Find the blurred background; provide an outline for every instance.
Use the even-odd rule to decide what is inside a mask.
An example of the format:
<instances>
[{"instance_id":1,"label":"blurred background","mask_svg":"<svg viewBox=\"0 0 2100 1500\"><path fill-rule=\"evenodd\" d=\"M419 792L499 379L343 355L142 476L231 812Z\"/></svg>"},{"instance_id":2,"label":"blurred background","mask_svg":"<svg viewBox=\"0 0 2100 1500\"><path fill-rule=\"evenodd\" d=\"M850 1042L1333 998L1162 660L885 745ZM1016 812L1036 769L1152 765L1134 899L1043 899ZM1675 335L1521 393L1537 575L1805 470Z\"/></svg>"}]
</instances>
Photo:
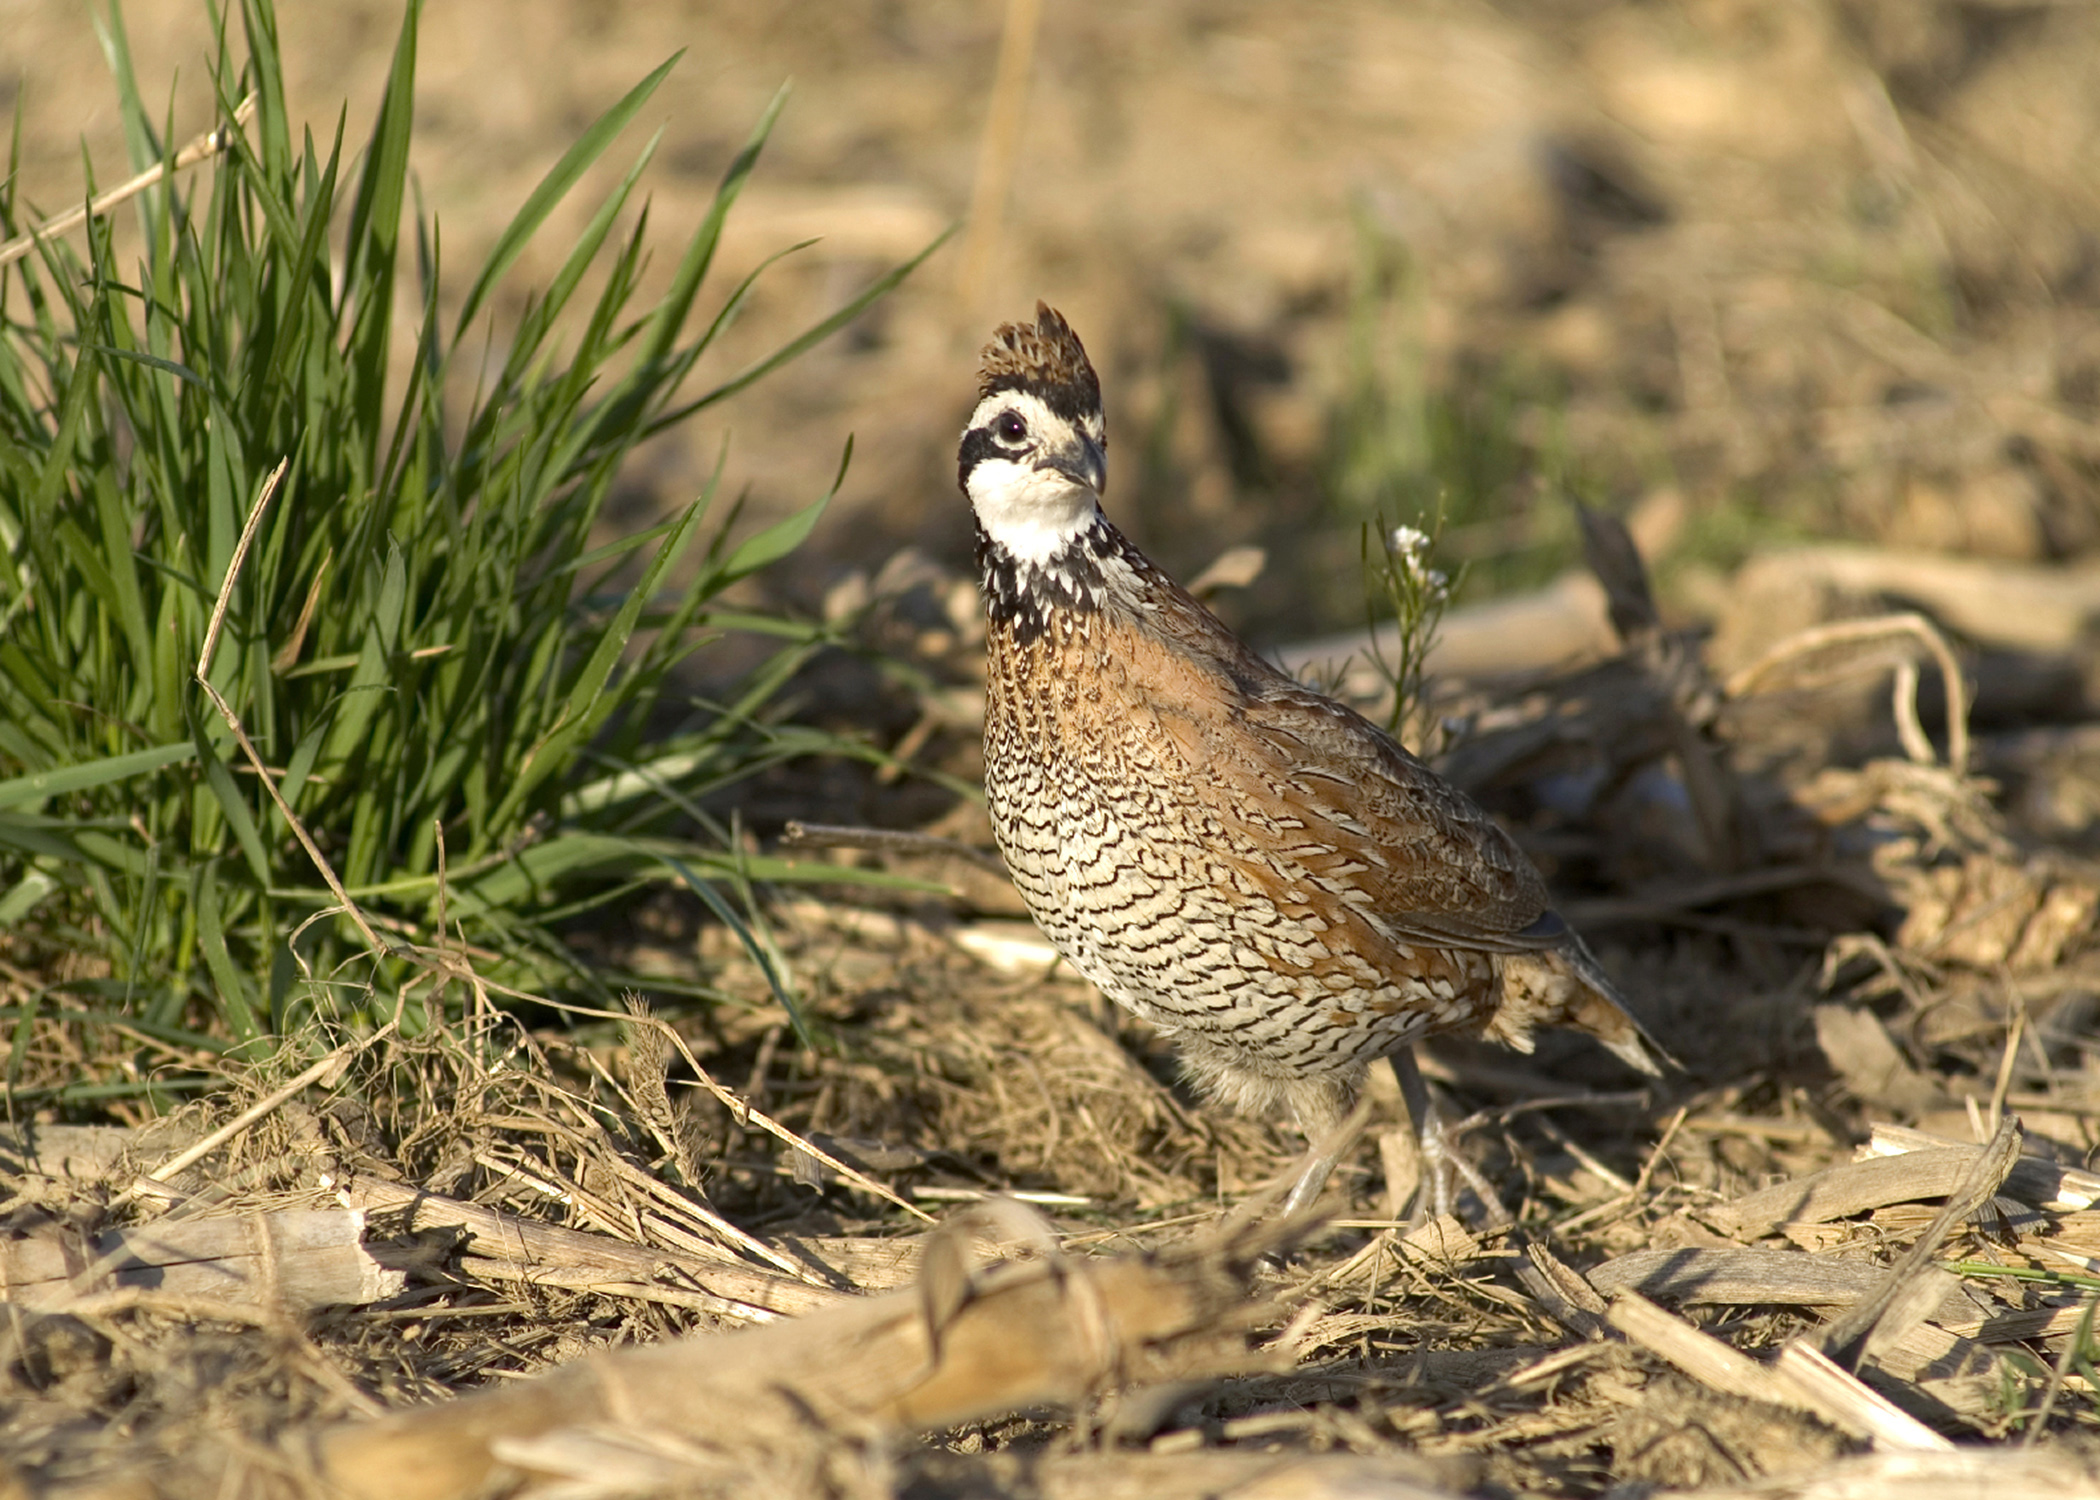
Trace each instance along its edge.
<instances>
[{"instance_id":1,"label":"blurred background","mask_svg":"<svg viewBox=\"0 0 2100 1500\"><path fill-rule=\"evenodd\" d=\"M967 574L969 536L951 465L979 342L1042 297L1065 310L1093 350L1110 402L1114 518L1183 578L1238 542L1268 548L1268 567L1218 606L1270 644L1360 625L1359 523L1443 513L1442 558L1467 565L1468 598L1545 584L1580 558L1570 494L1627 516L1675 621L1716 620L1740 660L1821 606L1764 597L1731 622L1731 574L1760 547L1823 538L2018 563L2075 562L2100 544L2100 20L2092 5L1940 0L1257 4L1215 0L837 4L523 1L432 5L423 27L414 165L448 265L470 268L579 128L673 50L691 50L642 123L664 134L647 186L660 232L686 234L768 98L792 81L785 117L730 224L730 272L820 236L767 271L727 351L761 351L960 221L964 230L849 331L721 413L669 435L626 477L628 521L692 492L727 440L729 479L762 515L787 511L823 489L849 431L857 446L840 504L776 586L811 606L908 545L933 566ZM0 107L21 111L20 182L47 213L78 197L83 141L106 182L119 175L122 142L94 26L76 0L0 0ZM392 0L285 10L289 100L324 141L340 110L369 119L400 18ZM125 9L146 95L168 99L176 141L208 125L208 20L195 0L131 0ZM580 191L535 242L515 286L544 280L596 195Z\"/></svg>"}]
</instances>

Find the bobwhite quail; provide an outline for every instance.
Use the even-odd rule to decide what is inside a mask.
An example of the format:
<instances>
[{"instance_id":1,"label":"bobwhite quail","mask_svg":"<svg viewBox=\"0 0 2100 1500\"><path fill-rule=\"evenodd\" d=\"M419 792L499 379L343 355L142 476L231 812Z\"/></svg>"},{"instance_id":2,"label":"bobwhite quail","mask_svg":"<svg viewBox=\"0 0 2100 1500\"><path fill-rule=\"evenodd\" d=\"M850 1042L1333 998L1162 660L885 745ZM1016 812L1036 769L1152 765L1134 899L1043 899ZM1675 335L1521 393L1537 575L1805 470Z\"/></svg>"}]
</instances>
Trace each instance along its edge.
<instances>
[{"instance_id":1,"label":"bobwhite quail","mask_svg":"<svg viewBox=\"0 0 2100 1500\"><path fill-rule=\"evenodd\" d=\"M982 355L978 401L959 445L959 482L971 502L989 622L984 782L997 843L1036 921L1061 954L1109 997L1175 1038L1186 1070L1204 1091L1246 1109L1287 1105L1314 1146L1287 1203L1294 1209L1318 1194L1341 1147L1330 1136L1374 1059L1391 1055L1425 1151L1437 1144L1409 1044L1435 1032L1474 1031L1528 1052L1535 1026L1563 1025L1588 1033L1643 1073L1660 1073L1655 1052L1579 938L1550 907L1542 876L1490 816L1360 715L1273 668L1142 554L1102 514L1106 435L1097 375L1063 316L1039 303L1035 323L1002 325Z\"/></svg>"}]
</instances>

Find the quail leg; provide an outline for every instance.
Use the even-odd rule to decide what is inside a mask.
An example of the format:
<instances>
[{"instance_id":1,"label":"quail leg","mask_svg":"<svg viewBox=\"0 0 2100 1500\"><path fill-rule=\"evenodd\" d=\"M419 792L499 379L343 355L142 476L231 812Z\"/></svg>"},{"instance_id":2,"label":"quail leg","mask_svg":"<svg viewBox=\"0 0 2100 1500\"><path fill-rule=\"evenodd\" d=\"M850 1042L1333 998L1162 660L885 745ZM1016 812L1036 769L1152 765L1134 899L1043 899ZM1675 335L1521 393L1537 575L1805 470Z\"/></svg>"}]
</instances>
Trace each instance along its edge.
<instances>
[{"instance_id":1,"label":"quail leg","mask_svg":"<svg viewBox=\"0 0 2100 1500\"><path fill-rule=\"evenodd\" d=\"M1443 1127L1418 1066L1412 1046L1390 1053L1389 1060L1412 1126L1422 1172L1421 1186L1417 1188L1413 1220L1421 1219L1425 1207L1437 1217L1451 1213L1454 1206L1454 1155L1445 1137Z\"/></svg>"},{"instance_id":2,"label":"quail leg","mask_svg":"<svg viewBox=\"0 0 2100 1500\"><path fill-rule=\"evenodd\" d=\"M1299 1212L1318 1199L1339 1160L1353 1147L1369 1116L1369 1100L1361 1097L1346 1114L1330 1102L1316 1107L1301 1103L1295 1110L1299 1125L1308 1140L1308 1149L1281 1209L1286 1216Z\"/></svg>"},{"instance_id":3,"label":"quail leg","mask_svg":"<svg viewBox=\"0 0 2100 1500\"><path fill-rule=\"evenodd\" d=\"M1481 1172L1455 1145L1443 1126L1410 1046L1390 1055L1389 1059L1415 1131L1427 1191L1426 1198L1418 1191L1414 1219L1420 1220L1425 1204L1434 1215L1441 1216L1456 1212L1456 1179L1461 1179L1479 1196L1488 1226L1506 1225L1510 1220L1509 1213Z\"/></svg>"},{"instance_id":4,"label":"quail leg","mask_svg":"<svg viewBox=\"0 0 2100 1500\"><path fill-rule=\"evenodd\" d=\"M1282 1205L1282 1213L1287 1217L1296 1214L1316 1199L1324 1188L1334 1168L1347 1147L1347 1142L1332 1145L1316 1140L1311 1146L1295 1180ZM1333 1140L1335 1133L1330 1132L1329 1141Z\"/></svg>"},{"instance_id":5,"label":"quail leg","mask_svg":"<svg viewBox=\"0 0 2100 1500\"><path fill-rule=\"evenodd\" d=\"M1417 1191L1414 1217L1418 1221L1426 1210L1440 1216L1453 1212L1455 1201L1454 1177L1461 1175L1486 1199L1491 1196L1486 1184L1451 1146L1410 1047L1403 1048L1389 1057L1406 1108L1422 1167L1423 1187ZM1354 1143L1368 1112L1362 1099L1346 1120L1330 1105L1301 1102L1294 1112L1309 1147L1281 1209L1286 1215L1298 1212L1317 1200L1337 1164Z\"/></svg>"}]
</instances>

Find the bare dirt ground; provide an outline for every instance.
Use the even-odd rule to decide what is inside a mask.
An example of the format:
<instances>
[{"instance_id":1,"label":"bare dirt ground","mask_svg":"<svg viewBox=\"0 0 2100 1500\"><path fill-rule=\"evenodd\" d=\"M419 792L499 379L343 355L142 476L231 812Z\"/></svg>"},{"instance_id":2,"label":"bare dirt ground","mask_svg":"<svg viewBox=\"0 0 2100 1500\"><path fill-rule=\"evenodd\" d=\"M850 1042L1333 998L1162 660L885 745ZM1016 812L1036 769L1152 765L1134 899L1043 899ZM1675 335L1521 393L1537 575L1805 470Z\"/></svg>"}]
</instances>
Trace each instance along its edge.
<instances>
[{"instance_id":1,"label":"bare dirt ground","mask_svg":"<svg viewBox=\"0 0 2100 1500\"><path fill-rule=\"evenodd\" d=\"M1231 540L1279 542L1275 594L1248 608L1273 636L1299 631L1354 546L1353 515L1334 513L1319 473L1355 383L1348 328L1366 309L1367 259L1403 285L1367 299L1423 384L1522 450L1468 548L1487 558L1539 548L1565 566L1573 529L1538 468L1623 508L1649 501L1657 563L1738 561L1742 532L1793 531L2013 558L2064 557L2092 541L2095 390L2096 57L2082 5L1269 5L1057 5L1041 25L997 225L967 290L959 239L856 329L736 411L683 435L635 485L672 492L690 483L730 429L733 478L780 506L819 490L849 430L859 445L827 555L875 566L907 540L953 563L968 550L947 464L969 393L968 358L991 323L1047 298L1073 318L1104 369L1118 454L1112 498L1141 541L1187 572ZM691 50L645 124L665 131L649 186L665 234L687 230L766 100L789 79L795 94L733 226L736 265L822 234L768 277L734 352L759 349L969 212L1003 14L995 4L433 6L424 24L415 165L459 280L576 130L675 49ZM0 15L0 101L24 106L24 181L53 209L77 194L83 136L110 177L122 157L94 33L77 6L10 0ZM290 96L324 136L342 103L367 120L397 27L394 6L356 1L285 14ZM205 123L203 7L162 0L126 9L148 97L171 97L177 138ZM582 193L539 242L543 278L590 204Z\"/></svg>"},{"instance_id":2,"label":"bare dirt ground","mask_svg":"<svg viewBox=\"0 0 2100 1500\"><path fill-rule=\"evenodd\" d=\"M193 1163L166 1161L245 1102L11 1147L2 1444L18 1493L330 1485L364 1494L470 1494L493 1482L561 1493L1497 1495L2094 1493L2100 1086L2093 1060L2100 768L2091 634L2100 578L2100 16L2076 3L1059 4L1043 14L1009 168L981 171L1004 10L994 5L434 5L424 27L416 164L451 266L468 268L577 129L679 46L652 183L664 234L686 230L779 81L796 89L726 251L737 267L821 233L766 278L724 361L764 349L971 210L997 204L855 328L637 468L631 517L691 489L723 440L760 513L804 502L858 439L842 499L775 589L915 661L935 686L879 726L905 759L966 779L975 770L967 528L950 467L978 341L1044 296L1086 336L1109 391L1116 518L1183 577L1237 542L1266 547L1268 565L1218 607L1267 643L1304 642L1360 621L1359 522L1443 494L1449 555L1475 567L1437 690L1447 772L1508 819L1685 1071L1655 1090L1573 1043L1527 1058L1454 1044L1427 1059L1485 1179L1451 1218L1413 1224L1398 1102L1384 1097L1320 1227L1219 1224L1297 1150L1285 1133L1195 1104L1160 1046L1051 965L998 879L936 856L908 865L956 894L904 909L790 901L773 921L823 1045L800 1047L755 964L671 902L603 941L744 1002L672 1021L537 1032L474 1008L456 1037L350 1046L321 1088L280 1098ZM55 210L77 196L83 135L109 179L121 158L91 27L77 5L0 0L0 88L21 107L28 196ZM290 97L317 128L368 118L398 19L386 4L285 9ZM979 840L968 802L826 770L766 782L751 818L923 824ZM126 9L149 94L169 88L177 139L206 124L199 8L166 0ZM1604 539L1589 577L1571 492L1623 517L1653 576L1659 614ZM588 1365L535 1415L538 1372L700 1330L690 1366ZM983 1210L928 1235L921 1217L1015 1190L1044 1218Z\"/></svg>"}]
</instances>

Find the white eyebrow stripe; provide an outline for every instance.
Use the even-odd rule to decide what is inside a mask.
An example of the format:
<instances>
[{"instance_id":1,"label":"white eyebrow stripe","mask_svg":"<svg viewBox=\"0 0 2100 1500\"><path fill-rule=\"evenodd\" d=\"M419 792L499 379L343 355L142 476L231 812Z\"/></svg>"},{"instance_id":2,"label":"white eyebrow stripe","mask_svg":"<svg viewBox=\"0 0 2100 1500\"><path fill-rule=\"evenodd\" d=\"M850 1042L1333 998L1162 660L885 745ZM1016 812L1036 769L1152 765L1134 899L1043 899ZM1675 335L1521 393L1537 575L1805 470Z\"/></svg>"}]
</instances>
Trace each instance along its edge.
<instances>
[{"instance_id":1,"label":"white eyebrow stripe","mask_svg":"<svg viewBox=\"0 0 2100 1500\"><path fill-rule=\"evenodd\" d=\"M1056 415L1041 398L1025 390L1010 389L995 392L980 400L966 425L965 432L985 427L998 412L1007 409L1017 411L1028 424L1030 438L1039 441L1043 433L1071 425Z\"/></svg>"}]
</instances>

